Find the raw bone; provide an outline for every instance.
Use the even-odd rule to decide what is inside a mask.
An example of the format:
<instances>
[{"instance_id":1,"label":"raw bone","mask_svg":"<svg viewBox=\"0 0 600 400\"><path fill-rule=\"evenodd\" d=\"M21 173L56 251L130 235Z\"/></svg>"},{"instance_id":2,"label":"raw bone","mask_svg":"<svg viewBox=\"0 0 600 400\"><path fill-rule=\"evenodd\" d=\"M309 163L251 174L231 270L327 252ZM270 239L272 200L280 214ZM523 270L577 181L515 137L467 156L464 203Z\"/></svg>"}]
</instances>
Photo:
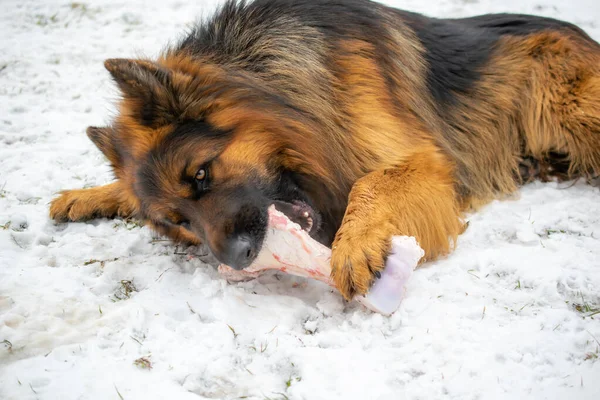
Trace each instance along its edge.
<instances>
[{"instance_id":1,"label":"raw bone","mask_svg":"<svg viewBox=\"0 0 600 400\"><path fill-rule=\"evenodd\" d=\"M275 269L290 274L316 279L335 287L330 277L330 264L331 250L310 237L299 225L291 221L282 213L271 206L269 210L269 228L262 249L255 260L249 267L239 271L223 264L219 266L219 271L229 282L237 282L256 278L267 270ZM366 296L356 296L356 300L371 310L385 315L389 315L396 311L400 304L404 295L405 285L424 253L413 237L401 236L393 236L392 241L392 249L380 278L376 280Z\"/></svg>"}]
</instances>

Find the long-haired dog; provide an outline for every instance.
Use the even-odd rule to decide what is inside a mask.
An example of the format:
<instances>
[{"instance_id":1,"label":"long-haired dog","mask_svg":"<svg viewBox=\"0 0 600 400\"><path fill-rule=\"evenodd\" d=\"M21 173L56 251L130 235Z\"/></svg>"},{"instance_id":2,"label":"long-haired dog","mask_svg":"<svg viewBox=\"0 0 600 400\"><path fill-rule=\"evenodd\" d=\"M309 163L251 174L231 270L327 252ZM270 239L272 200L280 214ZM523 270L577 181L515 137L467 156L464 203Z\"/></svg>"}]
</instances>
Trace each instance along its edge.
<instances>
[{"instance_id":1,"label":"long-haired dog","mask_svg":"<svg viewBox=\"0 0 600 400\"><path fill-rule=\"evenodd\" d=\"M526 180L556 176L563 178L592 177L600 175L600 46L576 26L561 21L531 16L502 14L460 19L434 19L363 0L257 0L252 3L229 1L211 19L198 25L178 44L156 59L109 59L104 64L123 93L118 115L109 127L88 127L87 134L110 161L117 179L114 183L95 188L63 192L50 206L52 219L78 221L96 217L135 216L174 241L205 245L218 261L240 269L252 263L265 237L268 205L274 204L321 242L332 247L332 277L345 298L366 291L386 260L392 235L415 235L429 260L449 252L462 229L461 212L513 191Z\"/></svg>"}]
</instances>

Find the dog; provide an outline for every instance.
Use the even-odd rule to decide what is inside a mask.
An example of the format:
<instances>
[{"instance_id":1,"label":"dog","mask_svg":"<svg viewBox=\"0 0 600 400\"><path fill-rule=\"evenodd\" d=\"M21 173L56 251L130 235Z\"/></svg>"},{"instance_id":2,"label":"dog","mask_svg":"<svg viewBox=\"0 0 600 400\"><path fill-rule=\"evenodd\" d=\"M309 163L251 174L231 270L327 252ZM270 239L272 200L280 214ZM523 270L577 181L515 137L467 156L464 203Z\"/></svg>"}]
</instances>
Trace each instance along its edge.
<instances>
[{"instance_id":1,"label":"dog","mask_svg":"<svg viewBox=\"0 0 600 400\"><path fill-rule=\"evenodd\" d=\"M108 59L104 65L122 92L118 115L109 127L89 127L86 134L111 163L117 181L104 186L64 192L50 204L50 217L58 221L80 221L98 217L136 217L175 242L206 246L217 261L241 270L252 263L261 248L267 227L267 209L272 203L317 240L332 248L332 278L345 299L365 293L386 262L392 235L414 235L425 252L425 261L450 253L464 227L462 213L514 192L528 180L593 178L600 174L600 45L574 24L528 15L498 14L459 19L436 19L363 0L257 0L251 3L227 0L211 19L196 25L187 36L156 59Z\"/></svg>"}]
</instances>

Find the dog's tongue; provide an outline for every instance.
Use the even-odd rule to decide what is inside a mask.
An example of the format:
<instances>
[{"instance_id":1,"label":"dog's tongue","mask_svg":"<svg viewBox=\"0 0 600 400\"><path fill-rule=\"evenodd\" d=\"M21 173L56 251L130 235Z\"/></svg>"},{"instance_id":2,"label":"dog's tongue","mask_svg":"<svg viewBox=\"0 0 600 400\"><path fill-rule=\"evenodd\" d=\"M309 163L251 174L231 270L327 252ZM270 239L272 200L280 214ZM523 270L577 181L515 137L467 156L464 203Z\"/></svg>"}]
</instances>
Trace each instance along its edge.
<instances>
[{"instance_id":1,"label":"dog's tongue","mask_svg":"<svg viewBox=\"0 0 600 400\"><path fill-rule=\"evenodd\" d=\"M330 278L330 264L331 250L310 237L300 226L292 221L272 206L269 210L269 229L261 250L256 260L248 267L240 272L225 265L219 266L219 271L230 281L241 281L255 278L267 270L275 269L295 275L316 279L334 286ZM392 314L399 306L403 298L406 284L418 262L424 253L413 237L395 236L392 240L392 249L380 278L376 280L366 296L357 296L356 300L371 310L387 315Z\"/></svg>"}]
</instances>

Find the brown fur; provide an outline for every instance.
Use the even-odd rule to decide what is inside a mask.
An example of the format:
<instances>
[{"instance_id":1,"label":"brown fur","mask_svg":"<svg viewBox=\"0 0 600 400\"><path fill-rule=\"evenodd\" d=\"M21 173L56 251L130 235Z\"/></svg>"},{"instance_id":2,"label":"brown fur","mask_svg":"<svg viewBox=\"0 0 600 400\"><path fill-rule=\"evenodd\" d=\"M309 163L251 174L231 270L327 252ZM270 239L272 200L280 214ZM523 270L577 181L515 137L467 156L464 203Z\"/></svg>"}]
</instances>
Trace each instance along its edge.
<instances>
[{"instance_id":1,"label":"brown fur","mask_svg":"<svg viewBox=\"0 0 600 400\"><path fill-rule=\"evenodd\" d=\"M520 184L531 179L593 177L600 174L600 46L575 29L547 29L522 35L504 35L496 42L489 58L476 71L481 77L464 93L454 93L454 104L445 105L429 92L427 50L409 26L410 16L400 18L394 10L381 6L373 6L379 20L374 37L358 33L328 39L318 30L284 14L259 29L237 32L246 42L233 54L213 51L195 52L185 47L169 50L157 60L107 60L105 65L123 92L119 115L110 128L92 128L87 133L113 165L118 182L103 187L65 192L51 204L50 217L59 220L81 220L97 216L138 216L174 240L196 244L203 242L216 252L223 252L236 222L228 203L232 195L206 196L192 202L193 192L180 180L210 160L212 178L219 183L223 194L242 190L250 179L266 186L278 183L278 168L293 172L323 218L324 225L337 228L321 237L324 243L332 243L332 277L345 298L367 291L375 273L383 268L392 235L415 235L430 261L449 252L463 228L461 212L514 192ZM149 195L140 182L141 166L152 152L161 149L182 123L203 120L212 128L228 133L228 137L210 137L200 144L192 141L155 160L152 184L159 188ZM203 227L192 232L176 225L196 206L191 223ZM259 66L249 65L249 60L262 60ZM186 157L194 161L184 166Z\"/></svg>"},{"instance_id":2,"label":"brown fur","mask_svg":"<svg viewBox=\"0 0 600 400\"><path fill-rule=\"evenodd\" d=\"M520 183L519 162L529 157L543 164L558 164L559 160L552 159L552 154L562 154L569 164L568 173L561 177L566 179L581 176L591 177L600 174L600 49L586 41L557 32L547 32L522 38L509 38L505 39L486 68L488 78L481 81L469 96L464 96L452 116L453 130L470 131L478 134L467 137L452 132L442 140L443 145L459 164L458 173L460 188L466 204L480 205L498 196L514 192Z\"/></svg>"},{"instance_id":3,"label":"brown fur","mask_svg":"<svg viewBox=\"0 0 600 400\"><path fill-rule=\"evenodd\" d=\"M113 183L102 186L86 189L71 190L62 192L61 196L52 201L50 209L50 215L52 219L63 221L81 221L96 217L112 217L116 216L125 217L131 216L135 208L136 199L127 197L125 187L118 181Z\"/></svg>"},{"instance_id":4,"label":"brown fur","mask_svg":"<svg viewBox=\"0 0 600 400\"><path fill-rule=\"evenodd\" d=\"M459 208L454 190L453 167L435 148L429 147L411 156L396 166L375 171L359 179L352 188L347 209L341 226L333 243L332 264L334 268L331 275L342 293L365 293L370 286L373 274L383 268L386 256L389 252L392 235L407 235L415 237L426 253L423 261L434 259L449 252L451 247L450 241L455 242L462 229ZM363 240L366 236L370 240Z\"/></svg>"}]
</instances>

